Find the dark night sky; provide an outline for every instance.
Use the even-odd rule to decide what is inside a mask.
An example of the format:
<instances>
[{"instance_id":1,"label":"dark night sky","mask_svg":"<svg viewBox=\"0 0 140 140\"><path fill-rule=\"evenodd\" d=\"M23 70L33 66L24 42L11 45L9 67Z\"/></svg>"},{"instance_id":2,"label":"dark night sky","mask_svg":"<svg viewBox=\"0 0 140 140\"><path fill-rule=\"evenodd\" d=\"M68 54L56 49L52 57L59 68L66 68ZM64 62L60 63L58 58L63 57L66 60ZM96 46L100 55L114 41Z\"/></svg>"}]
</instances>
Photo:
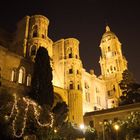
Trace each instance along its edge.
<instances>
[{"instance_id":1,"label":"dark night sky","mask_svg":"<svg viewBox=\"0 0 140 140\"><path fill-rule=\"evenodd\" d=\"M140 73L139 75L140 67L140 47L139 43L140 39L140 5L138 0L23 0L18 0L18 3L14 0L3 0L3 4L1 1L0 10L0 27L11 30L15 28L16 23L26 15L41 14L49 18L50 22L49 31L49 36L53 41L57 41L59 39L64 38L73 37L77 38L80 42L80 55L83 62L84 67L89 71L89 69L94 69L96 74L99 75L100 73L99 59L100 53L101 55L99 46L102 35L105 31L106 22L110 26L111 30L116 34L122 44L122 49L124 55L128 61L129 70L133 73L135 78L140 82Z\"/></svg>"}]
</instances>

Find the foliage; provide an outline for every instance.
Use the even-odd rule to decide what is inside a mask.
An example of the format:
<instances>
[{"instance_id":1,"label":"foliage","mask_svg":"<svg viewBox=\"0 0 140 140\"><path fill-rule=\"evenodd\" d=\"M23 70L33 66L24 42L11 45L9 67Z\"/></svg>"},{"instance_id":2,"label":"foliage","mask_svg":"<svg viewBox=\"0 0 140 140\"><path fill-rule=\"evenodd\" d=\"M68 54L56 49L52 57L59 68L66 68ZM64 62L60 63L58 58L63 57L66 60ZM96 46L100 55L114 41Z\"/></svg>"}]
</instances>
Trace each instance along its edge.
<instances>
[{"instance_id":1,"label":"foliage","mask_svg":"<svg viewBox=\"0 0 140 140\"><path fill-rule=\"evenodd\" d=\"M85 135L87 138L87 140L90 138L94 139L96 133L95 129L91 128L88 128L84 135L83 130L67 121L67 118L68 108L65 102L57 103L57 105L52 109L45 105L41 107L37 103L33 102L34 103L36 104L37 109L40 113L39 118L40 123L42 124L50 122L50 118L49 113L53 113L54 118L54 122L52 127L43 127L39 125L35 116L34 109L34 108L32 104L31 103L28 109L27 117L26 122L25 129L23 134L20 138L16 138L14 135L13 130L13 121L17 113L15 109L12 115L9 119L6 118L11 115L13 104L14 106L14 99L13 95L4 93L3 92L0 96L0 128L1 132L4 132L2 136L2 133L0 139L7 139L11 140L16 139L20 139L24 137L31 137L35 136L38 140L66 140L70 139L83 138ZM21 133L21 129L23 128L25 111L27 106L26 99L28 102L28 100L32 102L32 100L27 97L20 97L18 98L17 99L17 104L19 112L19 116L18 114L17 119L15 126L15 129L17 134Z\"/></svg>"},{"instance_id":2,"label":"foliage","mask_svg":"<svg viewBox=\"0 0 140 140\"><path fill-rule=\"evenodd\" d=\"M127 130L127 134L129 137L130 138L135 138L135 139L139 138L140 140L140 112L131 112L131 113L127 118L124 124L126 127L125 129Z\"/></svg>"},{"instance_id":3,"label":"foliage","mask_svg":"<svg viewBox=\"0 0 140 140\"><path fill-rule=\"evenodd\" d=\"M50 112L52 115L52 110L46 106L45 105L41 107L36 103L27 97L18 97L15 105L15 100L13 96L13 95L6 93L1 93L0 96L0 128L1 132L5 132L0 136L1 139L18 139L29 136L33 136L34 135L38 140L42 140L44 139L49 140L53 140L58 139L56 140L62 139L60 133L57 133L53 130L57 130L57 132L61 131L61 128L62 130L64 124L65 124L63 119L60 120L60 116L57 114L61 113L62 118L66 118L67 111L67 105L63 102L61 106L59 102L59 108L57 108L58 104L54 109L53 120L53 125L50 116ZM12 108L17 105L18 112L15 107L15 109ZM30 103L28 107L28 110L27 108L27 104ZM42 126L45 124L49 124L50 125ZM25 115L26 110L27 112L27 116ZM23 134L19 137L16 137L20 135L21 134ZM39 113L39 116L36 115Z\"/></svg>"},{"instance_id":4,"label":"foliage","mask_svg":"<svg viewBox=\"0 0 140 140\"><path fill-rule=\"evenodd\" d=\"M7 139L11 140L14 138L8 133L11 133L11 126L9 126L10 122L7 122L6 119L7 119L6 116L8 114L10 114L11 106L12 106L13 98L14 97L10 96L6 90L2 90L4 91L1 91L0 96L0 131L1 129L0 139Z\"/></svg>"},{"instance_id":5,"label":"foliage","mask_svg":"<svg viewBox=\"0 0 140 140\"><path fill-rule=\"evenodd\" d=\"M71 123L72 122L67 122L67 123L63 129L62 133L63 131L63 134L66 133L66 137L64 137L68 140L75 140L77 138L83 138L84 137L84 133L83 130L81 130L78 126Z\"/></svg>"},{"instance_id":6,"label":"foliage","mask_svg":"<svg viewBox=\"0 0 140 140\"><path fill-rule=\"evenodd\" d=\"M95 129L89 126L88 126L85 132L85 139L88 140L96 140L97 136L97 133Z\"/></svg>"},{"instance_id":7,"label":"foliage","mask_svg":"<svg viewBox=\"0 0 140 140\"><path fill-rule=\"evenodd\" d=\"M53 107L52 111L55 115L55 122L54 126L58 128L58 129L62 128L64 122L65 123L66 122L68 113L68 107L66 103L64 102L58 102L54 108Z\"/></svg>"},{"instance_id":8,"label":"foliage","mask_svg":"<svg viewBox=\"0 0 140 140\"><path fill-rule=\"evenodd\" d=\"M115 140L117 131L118 131L118 135L119 139L126 139L126 137L129 139L140 139L140 112L132 112L123 120L118 120L114 121L110 120L103 122L103 124L102 124L104 128L105 134L106 139L110 140L114 139L112 140ZM114 126L117 124L119 127L119 129L117 130L115 130Z\"/></svg>"},{"instance_id":9,"label":"foliage","mask_svg":"<svg viewBox=\"0 0 140 140\"><path fill-rule=\"evenodd\" d=\"M39 125L36 119L34 112L34 107L31 105L29 106L27 116L26 122L25 129L21 138L25 137L34 136L39 140L44 140L42 139L51 140L58 140L69 139L70 138L74 139L78 137L84 137L83 133L78 127L74 127L72 124L67 121L67 118L68 108L65 102L57 103L57 105L52 109L45 105L41 107L36 103L34 102L37 106L38 111L40 112L39 119L40 123L42 124L50 122L50 118L49 114L50 112L53 113L54 118L54 122L52 127L43 127ZM13 121L15 118L17 112L15 111L17 110L14 111L12 116L7 119L10 115L12 111L12 108L14 104L14 100L13 95L3 93L5 94L1 94L0 99L1 102L0 103L1 108L0 113L0 122L1 132L8 132L1 135L1 139L5 139L3 138L6 137L6 139L21 139L15 137L13 131ZM26 102L25 103L23 99L28 99L27 101L33 101L26 97L21 97L17 98L17 104L19 112L19 116L18 114L17 119L15 126L16 132L17 134L21 133L21 129L23 128L24 120L24 116L26 108Z\"/></svg>"},{"instance_id":10,"label":"foliage","mask_svg":"<svg viewBox=\"0 0 140 140\"><path fill-rule=\"evenodd\" d=\"M140 102L140 84L136 83L131 73L127 70L125 70L122 75L123 77L123 78L119 85L122 91L122 96L120 96L120 101L119 105L123 105L130 104L138 102Z\"/></svg>"},{"instance_id":11,"label":"foliage","mask_svg":"<svg viewBox=\"0 0 140 140\"><path fill-rule=\"evenodd\" d=\"M129 90L130 87L128 86L130 83L134 83L135 81L133 75L130 71L126 70L122 73L122 81L120 83L120 87L123 91L128 90Z\"/></svg>"},{"instance_id":12,"label":"foliage","mask_svg":"<svg viewBox=\"0 0 140 140\"><path fill-rule=\"evenodd\" d=\"M53 104L54 96L53 92L52 77L52 69L50 65L50 59L48 53L48 52L44 47L40 47L37 52L35 60L34 69L34 71L32 81L32 91L30 95L32 99L36 100L38 103L38 104L42 105L46 104L50 106L50 108Z\"/></svg>"}]
</instances>

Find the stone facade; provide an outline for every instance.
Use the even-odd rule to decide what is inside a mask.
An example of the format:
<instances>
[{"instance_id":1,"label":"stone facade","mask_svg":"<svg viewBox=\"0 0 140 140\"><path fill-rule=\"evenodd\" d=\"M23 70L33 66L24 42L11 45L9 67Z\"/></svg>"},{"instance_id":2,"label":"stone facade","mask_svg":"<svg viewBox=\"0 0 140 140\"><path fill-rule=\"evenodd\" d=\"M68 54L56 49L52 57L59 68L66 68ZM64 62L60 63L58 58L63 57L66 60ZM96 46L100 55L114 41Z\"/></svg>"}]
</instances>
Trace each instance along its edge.
<instances>
[{"instance_id":1,"label":"stone facade","mask_svg":"<svg viewBox=\"0 0 140 140\"><path fill-rule=\"evenodd\" d=\"M106 27L106 31L103 36L101 42L100 46L102 54L100 58L101 71L102 71L101 75L98 77L94 74L94 70L87 72L83 67L79 52L79 41L74 38L61 39L55 42L52 41L48 36L48 32L49 20L45 17L41 15L35 15L30 17L28 16L24 17L17 25L17 29L15 33L10 37L4 37L3 41L0 40L1 45L0 48L0 60L1 88L10 88L11 94L15 92L22 95L27 93L30 89L31 80L32 76L32 71L35 56L37 51L40 46L46 48L49 54L53 71L53 80L54 90L56 101L61 100L65 101L69 107L69 121L70 121L79 125L83 122L83 114L87 112L109 108L117 105L117 100L121 93L118 84L121 79L121 75L123 70L127 69L127 62L123 56L121 50L121 44L115 34L111 32L108 26ZM9 42L5 41L8 38ZM3 38L3 36L0 37Z\"/></svg>"}]
</instances>

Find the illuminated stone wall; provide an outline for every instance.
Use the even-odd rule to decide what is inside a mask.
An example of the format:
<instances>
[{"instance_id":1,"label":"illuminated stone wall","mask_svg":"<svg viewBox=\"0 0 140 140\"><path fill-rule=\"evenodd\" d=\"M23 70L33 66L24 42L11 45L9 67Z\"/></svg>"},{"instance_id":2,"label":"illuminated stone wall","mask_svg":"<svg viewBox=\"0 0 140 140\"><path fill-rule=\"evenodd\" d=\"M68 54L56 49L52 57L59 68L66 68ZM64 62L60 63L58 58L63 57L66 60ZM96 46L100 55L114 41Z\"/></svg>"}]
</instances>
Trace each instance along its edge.
<instances>
[{"instance_id":1,"label":"illuminated stone wall","mask_svg":"<svg viewBox=\"0 0 140 140\"><path fill-rule=\"evenodd\" d=\"M100 63L101 69L101 74L98 78L94 73L94 69L87 73L83 67L79 52L80 46L80 42L75 38L60 39L54 43L48 36L48 32L49 20L45 17L41 15L35 15L30 17L28 16L24 17L17 25L17 30L15 33L13 42L10 45L9 49L3 48L7 46L0 47L0 62L1 72L4 80L10 81L17 84L17 88L22 86L24 90L27 86L27 81L31 78L32 72L32 66L37 51L40 46L47 49L51 60L51 64L53 71L53 81L54 91L56 95L56 100L61 100L66 101L69 107L69 121L79 124L83 123L83 115L85 112L89 112L104 109L111 107L117 106L117 100L121 93L118 84L121 79L121 75L123 70L127 69L127 62L122 54L121 44L115 34L111 32L108 26L106 28L106 32L103 34L100 45L101 51ZM19 83L18 78L20 72L22 72L24 76L22 83ZM15 79L11 81L11 77ZM13 70L16 70L15 74Z\"/></svg>"},{"instance_id":2,"label":"illuminated stone wall","mask_svg":"<svg viewBox=\"0 0 140 140\"><path fill-rule=\"evenodd\" d=\"M12 52L8 51L9 50L1 46L0 47L0 60L1 78L1 84L0 89L7 87L7 91L12 94L15 93L16 93L20 96L22 96L26 94L29 90L29 86L27 86L27 77L32 74L32 62L25 60L23 57L16 54ZM24 69L24 71L22 79L22 83L19 83L19 73L20 69Z\"/></svg>"},{"instance_id":3,"label":"illuminated stone wall","mask_svg":"<svg viewBox=\"0 0 140 140\"><path fill-rule=\"evenodd\" d=\"M79 42L77 39L73 38L69 38L67 39L62 39L54 43L53 48L54 55L53 60L54 67L53 71L54 75L54 86L56 83L56 85L61 87L67 90L68 92L68 96L69 114L69 120L74 123L80 124L83 123L83 119L82 114L83 116L82 99L82 90L81 81L82 75L81 70L82 72L82 63L79 56Z\"/></svg>"}]
</instances>

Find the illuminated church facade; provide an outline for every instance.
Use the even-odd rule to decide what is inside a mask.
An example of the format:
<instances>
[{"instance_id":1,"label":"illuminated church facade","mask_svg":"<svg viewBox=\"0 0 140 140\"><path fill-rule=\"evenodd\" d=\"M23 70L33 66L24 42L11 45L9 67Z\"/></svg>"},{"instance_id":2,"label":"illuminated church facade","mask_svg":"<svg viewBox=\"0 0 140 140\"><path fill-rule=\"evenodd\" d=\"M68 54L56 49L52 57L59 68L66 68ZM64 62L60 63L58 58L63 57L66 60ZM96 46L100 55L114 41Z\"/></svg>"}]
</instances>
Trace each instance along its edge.
<instances>
[{"instance_id":1,"label":"illuminated church facade","mask_svg":"<svg viewBox=\"0 0 140 140\"><path fill-rule=\"evenodd\" d=\"M53 71L53 82L55 98L55 102L60 101L64 101L68 104L69 110L69 114L68 118L70 122L75 123L79 125L83 122L83 116L85 112L110 108L118 105L118 99L121 94L121 91L118 84L122 77L122 73L127 67L127 62L125 58L122 53L121 44L119 40L116 35L112 32L107 25L106 30L102 37L100 44L101 54L99 62L101 69L101 74L98 78L94 73L94 70L90 70L88 73L83 67L79 52L79 41L75 38L60 39L54 43L48 36L48 32L49 20L45 17L41 15L35 15L30 17L28 16L25 17L18 23L16 33L13 35L6 34L5 36L1 33L4 39L0 39L0 77L1 75L0 84L0 91L5 88L7 88L9 92L14 93L21 95L26 94L30 89L31 82L33 70L33 64L35 56L37 51L40 46L46 48L49 54ZM7 41L7 36L10 36Z\"/></svg>"}]
</instances>

